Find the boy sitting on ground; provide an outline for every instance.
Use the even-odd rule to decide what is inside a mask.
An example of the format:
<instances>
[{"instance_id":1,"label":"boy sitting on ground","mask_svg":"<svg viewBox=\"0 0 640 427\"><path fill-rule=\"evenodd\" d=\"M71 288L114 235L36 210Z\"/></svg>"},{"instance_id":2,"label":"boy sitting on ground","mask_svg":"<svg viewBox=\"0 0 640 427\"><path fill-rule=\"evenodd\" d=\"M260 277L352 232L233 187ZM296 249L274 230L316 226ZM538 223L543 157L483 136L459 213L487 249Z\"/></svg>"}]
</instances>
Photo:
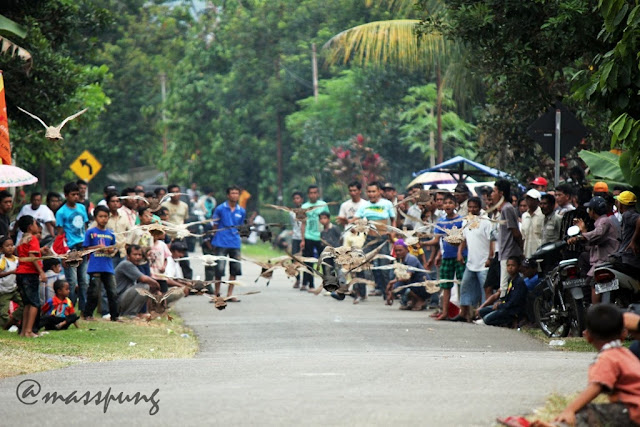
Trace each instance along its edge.
<instances>
[{"instance_id":1,"label":"boy sitting on ground","mask_svg":"<svg viewBox=\"0 0 640 427\"><path fill-rule=\"evenodd\" d=\"M479 307L478 314L482 318L474 323L478 324L484 324L494 326L510 326L521 316L525 309L526 305L527 288L523 279L519 274L520 264L520 258L516 256L508 257L507 264L507 272L509 276L509 280L505 296L499 299L500 291L496 292Z\"/></svg>"},{"instance_id":2,"label":"boy sitting on ground","mask_svg":"<svg viewBox=\"0 0 640 427\"><path fill-rule=\"evenodd\" d=\"M585 338L599 351L595 361L588 369L588 387L572 402L564 410L554 421L579 426L607 425L618 426L640 425L640 361L626 348L622 346L621 341L627 334L623 320L623 315L616 306L609 304L597 304L591 306L587 312ZM611 404L594 404L590 402L602 393L608 393ZM535 422L531 425L544 426L551 425L541 422Z\"/></svg>"},{"instance_id":3,"label":"boy sitting on ground","mask_svg":"<svg viewBox=\"0 0 640 427\"><path fill-rule=\"evenodd\" d=\"M47 330L61 330L68 329L71 324L78 327L77 322L79 317L75 312L72 302L69 298L70 290L69 283L64 280L57 280L53 286L55 294L52 298L48 299L41 309L40 328L44 327Z\"/></svg>"}]
</instances>

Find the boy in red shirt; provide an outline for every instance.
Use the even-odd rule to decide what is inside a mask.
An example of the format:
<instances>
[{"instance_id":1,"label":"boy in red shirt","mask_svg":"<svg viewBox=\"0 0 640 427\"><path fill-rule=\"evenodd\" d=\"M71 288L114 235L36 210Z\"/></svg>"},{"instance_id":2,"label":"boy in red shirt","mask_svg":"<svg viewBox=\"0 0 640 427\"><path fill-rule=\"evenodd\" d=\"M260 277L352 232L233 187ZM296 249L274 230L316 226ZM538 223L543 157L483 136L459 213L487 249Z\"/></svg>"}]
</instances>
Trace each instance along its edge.
<instances>
[{"instance_id":1,"label":"boy in red shirt","mask_svg":"<svg viewBox=\"0 0 640 427\"><path fill-rule=\"evenodd\" d=\"M38 335L32 331L33 329L40 305L39 287L41 283L47 283L47 278L42 268L42 263L40 260L30 261L29 257L40 257L41 253L39 240L36 236L39 231L38 223L31 215L25 215L18 220L18 227L24 233L17 249L19 260L18 266L16 270L16 280L23 301L24 307L20 336L27 337L37 337Z\"/></svg>"},{"instance_id":2,"label":"boy in red shirt","mask_svg":"<svg viewBox=\"0 0 640 427\"><path fill-rule=\"evenodd\" d=\"M628 333L624 327L623 314L616 306L609 304L597 304L591 306L587 312L585 337L599 352L593 364L589 367L587 387L554 421L580 426L606 425L619 426L627 426L640 425L640 360L626 348L622 346L621 341ZM608 393L611 404L595 404L589 403L601 393ZM533 425L548 425L536 421Z\"/></svg>"},{"instance_id":3,"label":"boy in red shirt","mask_svg":"<svg viewBox=\"0 0 640 427\"><path fill-rule=\"evenodd\" d=\"M72 302L69 298L70 290L69 283L64 280L56 280L53 285L55 296L48 299L41 309L41 314L40 327L43 327L47 330L62 330L67 329L72 323L77 327L77 321L79 317L75 312Z\"/></svg>"}]
</instances>

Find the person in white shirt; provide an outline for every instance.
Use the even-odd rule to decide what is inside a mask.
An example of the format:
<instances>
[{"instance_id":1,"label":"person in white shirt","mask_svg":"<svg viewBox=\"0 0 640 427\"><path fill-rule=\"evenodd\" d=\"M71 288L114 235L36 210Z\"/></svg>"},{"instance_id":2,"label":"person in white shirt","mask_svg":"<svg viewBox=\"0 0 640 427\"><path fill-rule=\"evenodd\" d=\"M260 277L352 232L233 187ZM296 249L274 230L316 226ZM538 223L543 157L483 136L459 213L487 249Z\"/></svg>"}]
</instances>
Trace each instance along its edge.
<instances>
[{"instance_id":1,"label":"person in white shirt","mask_svg":"<svg viewBox=\"0 0 640 427\"><path fill-rule=\"evenodd\" d=\"M466 220L463 232L465 239L458 247L458 261L465 262L463 251L468 248L468 253L461 285L460 295L461 313L452 320L471 322L471 312L470 307L477 306L485 300L483 288L494 251L494 242L491 238L491 233L493 228L492 223L488 218L479 216L483 204L478 197L472 197L467 200L468 215L478 216L477 225L466 226Z\"/></svg>"},{"instance_id":2,"label":"person in white shirt","mask_svg":"<svg viewBox=\"0 0 640 427\"><path fill-rule=\"evenodd\" d=\"M348 184L350 199L341 204L337 220L338 224L344 226L351 222L353 222L355 215L362 206L368 202L361 197L361 182L354 181ZM344 244L349 247L362 248L366 237L364 234L358 234L354 232L345 233L344 240Z\"/></svg>"},{"instance_id":3,"label":"person in white shirt","mask_svg":"<svg viewBox=\"0 0 640 427\"><path fill-rule=\"evenodd\" d=\"M55 217L52 211L47 206L42 204L42 194L38 192L31 193L30 202L32 203L23 206L16 218L17 220L26 215L32 216L42 227L42 236L41 240L55 236ZM22 234L20 231L16 241L20 241Z\"/></svg>"},{"instance_id":4,"label":"person in white shirt","mask_svg":"<svg viewBox=\"0 0 640 427\"><path fill-rule=\"evenodd\" d=\"M535 189L531 189L525 194L525 199L528 209L522 216L521 231L524 241L524 254L525 258L529 258L542 245L542 238L544 221L545 217L540 207L541 195L539 191Z\"/></svg>"}]
</instances>

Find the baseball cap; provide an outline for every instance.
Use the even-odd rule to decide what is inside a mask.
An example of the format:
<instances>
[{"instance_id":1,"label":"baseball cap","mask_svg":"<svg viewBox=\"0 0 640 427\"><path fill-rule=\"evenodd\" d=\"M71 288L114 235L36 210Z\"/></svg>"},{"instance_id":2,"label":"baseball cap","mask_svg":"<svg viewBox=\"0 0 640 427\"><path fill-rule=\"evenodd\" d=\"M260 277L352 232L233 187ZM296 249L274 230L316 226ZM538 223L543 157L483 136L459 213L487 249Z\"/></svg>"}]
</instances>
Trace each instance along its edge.
<instances>
[{"instance_id":1,"label":"baseball cap","mask_svg":"<svg viewBox=\"0 0 640 427\"><path fill-rule=\"evenodd\" d=\"M463 183L459 183L455 188L455 192L462 193L468 193L469 191L469 189L467 185Z\"/></svg>"},{"instance_id":2,"label":"baseball cap","mask_svg":"<svg viewBox=\"0 0 640 427\"><path fill-rule=\"evenodd\" d=\"M605 182L599 181L601 182L596 182L593 188L593 192L595 193L602 192L607 192L609 191L608 186Z\"/></svg>"},{"instance_id":3,"label":"baseball cap","mask_svg":"<svg viewBox=\"0 0 640 427\"><path fill-rule=\"evenodd\" d=\"M613 197L617 200L622 204L625 205L629 205L634 206L637 202L637 198L635 194L633 192L629 191L624 191L619 194L620 195Z\"/></svg>"},{"instance_id":4,"label":"baseball cap","mask_svg":"<svg viewBox=\"0 0 640 427\"><path fill-rule=\"evenodd\" d=\"M187 247L185 243L178 241L172 243L170 248L174 250L179 250L177 251L185 252L187 251Z\"/></svg>"},{"instance_id":5,"label":"baseball cap","mask_svg":"<svg viewBox=\"0 0 640 427\"><path fill-rule=\"evenodd\" d=\"M530 184L537 185L546 186L548 185L548 181L543 177L536 177L535 179L530 182Z\"/></svg>"},{"instance_id":6,"label":"baseball cap","mask_svg":"<svg viewBox=\"0 0 640 427\"><path fill-rule=\"evenodd\" d=\"M599 196L594 196L589 202L584 204L585 207L587 207L592 210L597 214L600 215L604 215L607 211L608 207L606 202L605 199Z\"/></svg>"},{"instance_id":7,"label":"baseball cap","mask_svg":"<svg viewBox=\"0 0 640 427\"><path fill-rule=\"evenodd\" d=\"M539 201L541 200L541 194L538 190L534 189L531 189L527 191L525 195L533 199L535 199Z\"/></svg>"},{"instance_id":8,"label":"baseball cap","mask_svg":"<svg viewBox=\"0 0 640 427\"><path fill-rule=\"evenodd\" d=\"M103 192L106 193L113 192L117 192L117 188L113 185L108 185L104 187Z\"/></svg>"},{"instance_id":9,"label":"baseball cap","mask_svg":"<svg viewBox=\"0 0 640 427\"><path fill-rule=\"evenodd\" d=\"M390 182L386 182L383 186L382 188L383 190L386 189L394 189L395 191L395 186Z\"/></svg>"}]
</instances>

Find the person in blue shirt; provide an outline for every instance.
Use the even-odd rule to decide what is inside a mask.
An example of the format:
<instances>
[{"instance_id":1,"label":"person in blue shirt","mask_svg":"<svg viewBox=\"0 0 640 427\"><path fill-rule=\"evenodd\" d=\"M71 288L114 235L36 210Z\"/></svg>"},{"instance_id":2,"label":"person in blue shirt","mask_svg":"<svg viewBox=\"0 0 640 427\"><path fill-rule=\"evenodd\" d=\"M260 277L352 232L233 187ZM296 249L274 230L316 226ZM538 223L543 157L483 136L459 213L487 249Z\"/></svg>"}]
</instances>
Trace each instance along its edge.
<instances>
[{"instance_id":1,"label":"person in blue shirt","mask_svg":"<svg viewBox=\"0 0 640 427\"><path fill-rule=\"evenodd\" d=\"M89 285L86 305L85 309L82 313L85 320L92 320L94 311L98 302L98 294L100 289L104 288L106 291L111 321L118 321L118 317L117 294L112 257L117 251L115 244L116 239L114 234L111 230L106 228L109 218L109 209L104 206L97 206L94 210L93 214L96 222L96 226L86 231L83 245L85 249L92 249L99 248L101 249L89 255L88 266L87 271L91 277Z\"/></svg>"},{"instance_id":2,"label":"person in blue shirt","mask_svg":"<svg viewBox=\"0 0 640 427\"><path fill-rule=\"evenodd\" d=\"M536 289L540 283L540 279L538 273L538 265L536 261L532 259L524 259L521 268L524 282L527 288L526 309L526 313L529 323L535 325L534 303L537 296L541 295L543 289Z\"/></svg>"},{"instance_id":3,"label":"person in blue shirt","mask_svg":"<svg viewBox=\"0 0 640 427\"><path fill-rule=\"evenodd\" d=\"M56 213L56 229L58 234L64 233L67 245L71 249L82 250L85 234L85 225L88 221L88 217L86 209L84 205L79 202L79 186L74 182L64 185L65 203ZM76 267L69 266L63 261L63 265L65 276L70 286L70 295L69 297L74 305L79 299L78 308L84 313L87 296L88 283L87 280L87 263L85 257L81 263Z\"/></svg>"},{"instance_id":4,"label":"person in blue shirt","mask_svg":"<svg viewBox=\"0 0 640 427\"><path fill-rule=\"evenodd\" d=\"M226 191L227 197L227 201L216 207L213 214L213 229L215 233L211 241L215 255L223 256L227 256L238 261L229 263L229 280L232 281L238 276L242 274L240 261L241 257L241 238L238 229L235 227L245 223L246 215L246 210L237 204L240 196L240 188L236 186L229 186ZM218 261L215 267L215 295L220 296L220 282L225 272L226 261ZM228 284L228 298L232 295L234 285ZM236 298L230 298L227 302L239 302L240 300Z\"/></svg>"},{"instance_id":5,"label":"person in blue shirt","mask_svg":"<svg viewBox=\"0 0 640 427\"><path fill-rule=\"evenodd\" d=\"M440 266L440 280L450 280L450 282L441 282L439 286L442 290L442 312L436 317L436 320L448 320L449 316L448 314L451 291L454 285L454 278L461 282L464 274L467 253L467 249L463 249L459 260L458 253L458 248L450 244L443 239L442 244L442 252L434 249L427 264L428 270L433 263ZM434 239L425 244L431 246L438 245L441 237L446 235L445 229L449 230L455 227L462 230L463 220L455 211L456 203L455 197L451 194L445 194L444 199L443 206L446 216L438 221Z\"/></svg>"}]
</instances>

